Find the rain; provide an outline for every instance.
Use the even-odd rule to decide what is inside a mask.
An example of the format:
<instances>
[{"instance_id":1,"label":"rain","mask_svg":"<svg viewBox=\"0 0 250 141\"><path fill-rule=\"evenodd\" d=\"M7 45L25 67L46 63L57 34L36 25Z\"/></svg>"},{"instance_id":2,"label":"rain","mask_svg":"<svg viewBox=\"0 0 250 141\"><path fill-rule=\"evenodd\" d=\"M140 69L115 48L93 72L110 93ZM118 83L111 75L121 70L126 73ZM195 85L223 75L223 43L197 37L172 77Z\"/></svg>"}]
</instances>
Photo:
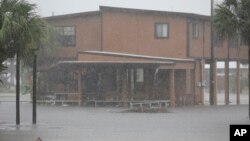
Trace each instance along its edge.
<instances>
[{"instance_id":1,"label":"rain","mask_svg":"<svg viewBox=\"0 0 250 141\"><path fill-rule=\"evenodd\" d=\"M245 6L250 8L248 3L229 9L236 16L234 24L237 28L233 28L230 18L225 19L221 7L233 7L235 3L227 0L192 0L183 4L184 0L157 0L153 2L149 0L127 1L116 0L102 1L75 0L74 2L62 1L34 0L25 1L17 0L0 0L0 15L4 18L0 19L0 141L73 141L77 140L98 141L128 141L163 141L167 140L176 141L212 141L225 141L230 139L230 125L250 125L249 100L249 41L248 26L243 23L239 12L246 12Z\"/></svg>"}]
</instances>

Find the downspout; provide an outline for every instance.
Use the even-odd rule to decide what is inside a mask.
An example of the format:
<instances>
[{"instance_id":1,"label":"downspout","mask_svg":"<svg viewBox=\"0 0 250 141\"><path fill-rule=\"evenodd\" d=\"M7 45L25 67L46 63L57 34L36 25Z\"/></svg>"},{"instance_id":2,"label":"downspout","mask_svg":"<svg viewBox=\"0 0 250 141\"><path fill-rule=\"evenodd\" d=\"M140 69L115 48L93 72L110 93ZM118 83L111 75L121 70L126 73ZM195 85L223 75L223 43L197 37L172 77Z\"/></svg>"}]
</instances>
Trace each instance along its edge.
<instances>
[{"instance_id":1,"label":"downspout","mask_svg":"<svg viewBox=\"0 0 250 141\"><path fill-rule=\"evenodd\" d=\"M189 33L190 35L189 26L189 21L187 18L187 34L186 32L187 36L186 41L187 39L186 44L186 50L187 48L186 52L187 58L190 57L190 40Z\"/></svg>"},{"instance_id":2,"label":"downspout","mask_svg":"<svg viewBox=\"0 0 250 141\"><path fill-rule=\"evenodd\" d=\"M153 79L154 83L153 88L154 89L153 92L154 90L153 95L153 100L155 97L155 93L158 92L158 75L160 68L159 66L158 66L155 71L154 76L154 81Z\"/></svg>"},{"instance_id":3,"label":"downspout","mask_svg":"<svg viewBox=\"0 0 250 141\"><path fill-rule=\"evenodd\" d=\"M100 24L101 28L101 40L100 47L100 51L103 51L103 14L101 10L100 9L101 23L100 21L101 26Z\"/></svg>"}]
</instances>

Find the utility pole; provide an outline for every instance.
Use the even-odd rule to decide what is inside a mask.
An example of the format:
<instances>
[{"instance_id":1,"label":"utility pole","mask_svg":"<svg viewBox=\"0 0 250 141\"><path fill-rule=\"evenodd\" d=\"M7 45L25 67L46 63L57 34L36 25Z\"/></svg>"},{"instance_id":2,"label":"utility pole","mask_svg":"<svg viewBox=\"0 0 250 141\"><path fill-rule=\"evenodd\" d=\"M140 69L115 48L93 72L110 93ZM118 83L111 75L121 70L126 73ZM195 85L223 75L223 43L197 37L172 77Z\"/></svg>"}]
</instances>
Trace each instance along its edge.
<instances>
[{"instance_id":1,"label":"utility pole","mask_svg":"<svg viewBox=\"0 0 250 141\"><path fill-rule=\"evenodd\" d=\"M36 107L37 101L36 103L37 88L37 53L36 55L37 51L34 51L33 67L33 102L32 117L32 123L35 124L36 124Z\"/></svg>"},{"instance_id":2,"label":"utility pole","mask_svg":"<svg viewBox=\"0 0 250 141\"><path fill-rule=\"evenodd\" d=\"M211 0L211 53L210 68L210 94L209 98L210 102L210 105L214 105L214 72L215 74L214 69L214 54L213 39L213 6L214 2L215 1Z\"/></svg>"},{"instance_id":3,"label":"utility pole","mask_svg":"<svg viewBox=\"0 0 250 141\"><path fill-rule=\"evenodd\" d=\"M17 50L16 57L16 125L20 125L20 47L19 45Z\"/></svg>"}]
</instances>

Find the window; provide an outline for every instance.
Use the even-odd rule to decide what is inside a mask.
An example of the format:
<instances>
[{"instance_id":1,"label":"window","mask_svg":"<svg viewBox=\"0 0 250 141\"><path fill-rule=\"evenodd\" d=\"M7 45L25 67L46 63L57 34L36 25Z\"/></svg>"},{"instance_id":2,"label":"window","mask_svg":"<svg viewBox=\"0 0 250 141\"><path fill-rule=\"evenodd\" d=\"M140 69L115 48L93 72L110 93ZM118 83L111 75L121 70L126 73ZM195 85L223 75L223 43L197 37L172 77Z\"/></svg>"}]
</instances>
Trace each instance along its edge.
<instances>
[{"instance_id":1,"label":"window","mask_svg":"<svg viewBox=\"0 0 250 141\"><path fill-rule=\"evenodd\" d=\"M73 26L63 26L61 27L56 27L56 29L59 35L58 41L65 47L72 47L76 45L76 40L75 27Z\"/></svg>"},{"instance_id":2,"label":"window","mask_svg":"<svg viewBox=\"0 0 250 141\"><path fill-rule=\"evenodd\" d=\"M134 74L135 72L134 77L135 77L134 84L134 91L140 93L140 92L144 92L144 69L142 68L136 68L138 69L134 69Z\"/></svg>"},{"instance_id":3,"label":"window","mask_svg":"<svg viewBox=\"0 0 250 141\"><path fill-rule=\"evenodd\" d=\"M198 24L197 23L193 23L192 26L192 34L194 39L197 39L198 37Z\"/></svg>"},{"instance_id":4,"label":"window","mask_svg":"<svg viewBox=\"0 0 250 141\"><path fill-rule=\"evenodd\" d=\"M136 69L136 82L143 82L144 80L144 73L143 69Z\"/></svg>"},{"instance_id":5,"label":"window","mask_svg":"<svg viewBox=\"0 0 250 141\"><path fill-rule=\"evenodd\" d=\"M169 37L169 27L168 23L156 23L155 26L155 37L158 38L165 38Z\"/></svg>"}]
</instances>

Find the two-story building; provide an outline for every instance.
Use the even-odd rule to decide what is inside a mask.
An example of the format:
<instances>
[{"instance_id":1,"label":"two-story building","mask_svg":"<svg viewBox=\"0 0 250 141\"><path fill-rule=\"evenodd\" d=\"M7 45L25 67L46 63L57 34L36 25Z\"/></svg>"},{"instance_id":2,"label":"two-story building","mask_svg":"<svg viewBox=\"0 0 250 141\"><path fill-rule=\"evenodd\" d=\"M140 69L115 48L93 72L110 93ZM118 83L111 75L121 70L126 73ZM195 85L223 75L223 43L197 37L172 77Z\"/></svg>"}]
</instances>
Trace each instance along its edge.
<instances>
[{"instance_id":1,"label":"two-story building","mask_svg":"<svg viewBox=\"0 0 250 141\"><path fill-rule=\"evenodd\" d=\"M47 92L78 93L74 98L81 100L82 103L92 99L97 99L111 101L124 101L124 103L134 100L170 100L172 106L180 104L202 104L204 99L202 83L205 63L209 63L211 52L211 24L210 17L201 15L185 13L133 9L109 7L105 7L101 6L99 11L87 12L49 17L45 18L48 22L56 27L60 34L60 40L62 47L58 49L57 56L59 61L40 74L48 80L43 90ZM226 60L229 54L230 60L246 61L248 56L247 52L248 48L244 46L229 48L227 42L216 40L214 51L215 59L221 61Z\"/></svg>"}]
</instances>

